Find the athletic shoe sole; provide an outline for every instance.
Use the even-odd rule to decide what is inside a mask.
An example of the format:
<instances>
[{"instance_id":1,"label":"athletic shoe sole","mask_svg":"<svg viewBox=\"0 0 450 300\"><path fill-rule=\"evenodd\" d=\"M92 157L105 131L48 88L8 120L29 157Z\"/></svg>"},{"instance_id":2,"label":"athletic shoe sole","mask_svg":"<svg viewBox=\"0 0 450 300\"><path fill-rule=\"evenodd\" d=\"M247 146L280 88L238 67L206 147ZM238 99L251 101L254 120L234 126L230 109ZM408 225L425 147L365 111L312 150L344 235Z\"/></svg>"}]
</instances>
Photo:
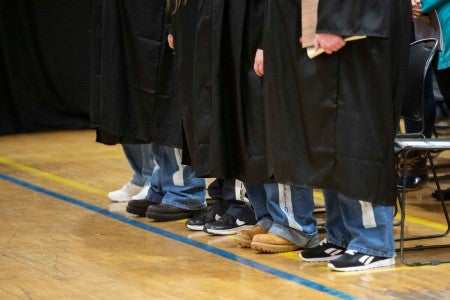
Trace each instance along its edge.
<instances>
[{"instance_id":1,"label":"athletic shoe sole","mask_svg":"<svg viewBox=\"0 0 450 300\"><path fill-rule=\"evenodd\" d=\"M204 225L197 225L185 224L185 227L190 230L197 231L203 231L204 229Z\"/></svg>"},{"instance_id":2,"label":"athletic shoe sole","mask_svg":"<svg viewBox=\"0 0 450 300\"><path fill-rule=\"evenodd\" d=\"M344 271L342 272L351 271L361 271L376 268L387 267L395 265L395 258L388 258L386 259L377 261L377 262L366 265L357 266L351 267L344 267L338 268L340 267L335 267L332 262L328 263L328 267L332 270L337 271Z\"/></svg>"},{"instance_id":3,"label":"athletic shoe sole","mask_svg":"<svg viewBox=\"0 0 450 300\"><path fill-rule=\"evenodd\" d=\"M252 242L251 245L251 249L266 253L278 253L289 252L294 251L299 249L300 247L296 245L279 245L269 244L257 242Z\"/></svg>"},{"instance_id":4,"label":"athletic shoe sole","mask_svg":"<svg viewBox=\"0 0 450 300\"><path fill-rule=\"evenodd\" d=\"M145 215L149 218L152 219L157 222L162 222L180 220L189 218L193 216L193 213L183 213L167 214L163 214L151 212L147 212Z\"/></svg>"},{"instance_id":5,"label":"athletic shoe sole","mask_svg":"<svg viewBox=\"0 0 450 300\"><path fill-rule=\"evenodd\" d=\"M120 198L108 196L109 199L114 202L126 202L130 201L132 197L131 196L129 197L124 197Z\"/></svg>"},{"instance_id":6,"label":"athletic shoe sole","mask_svg":"<svg viewBox=\"0 0 450 300\"><path fill-rule=\"evenodd\" d=\"M235 234L241 230L246 229L250 229L255 225L244 225L238 227L227 229L218 229L204 228L204 231L209 234L216 235L230 235Z\"/></svg>"},{"instance_id":7,"label":"athletic shoe sole","mask_svg":"<svg viewBox=\"0 0 450 300\"><path fill-rule=\"evenodd\" d=\"M309 258L305 258L301 255L301 251L299 254L299 256L303 261L308 262L313 262L322 263L329 262L332 260L339 258L339 257L343 254L339 255L324 257L319 257ZM344 254L344 251L343 252Z\"/></svg>"}]
</instances>

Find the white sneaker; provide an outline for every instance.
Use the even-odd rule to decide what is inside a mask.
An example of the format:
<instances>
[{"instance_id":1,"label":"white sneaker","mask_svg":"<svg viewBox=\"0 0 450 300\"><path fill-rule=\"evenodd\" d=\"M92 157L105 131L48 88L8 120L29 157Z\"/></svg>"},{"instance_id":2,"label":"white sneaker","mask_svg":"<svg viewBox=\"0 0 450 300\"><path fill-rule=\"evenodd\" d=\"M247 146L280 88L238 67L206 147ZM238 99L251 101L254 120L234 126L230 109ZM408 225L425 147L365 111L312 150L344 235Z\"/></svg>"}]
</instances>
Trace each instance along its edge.
<instances>
[{"instance_id":1,"label":"white sneaker","mask_svg":"<svg viewBox=\"0 0 450 300\"><path fill-rule=\"evenodd\" d=\"M131 200L141 200L146 199L146 197L150 188L150 186L144 186L139 193L131 197Z\"/></svg>"},{"instance_id":2,"label":"white sneaker","mask_svg":"<svg viewBox=\"0 0 450 300\"><path fill-rule=\"evenodd\" d=\"M119 202L123 202L131 200L131 197L139 193L143 188L142 186L135 185L130 182L126 184L119 190L113 191L108 193L108 197L113 201Z\"/></svg>"}]
</instances>

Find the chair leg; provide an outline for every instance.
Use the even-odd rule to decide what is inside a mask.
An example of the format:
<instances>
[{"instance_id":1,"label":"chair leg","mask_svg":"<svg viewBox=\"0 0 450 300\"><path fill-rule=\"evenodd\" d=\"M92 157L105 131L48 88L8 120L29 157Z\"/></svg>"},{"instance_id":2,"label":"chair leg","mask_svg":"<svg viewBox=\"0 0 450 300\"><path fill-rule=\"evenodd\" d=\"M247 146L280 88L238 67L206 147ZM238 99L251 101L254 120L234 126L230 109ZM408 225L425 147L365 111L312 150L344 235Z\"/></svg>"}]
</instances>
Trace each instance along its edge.
<instances>
[{"instance_id":1,"label":"chair leg","mask_svg":"<svg viewBox=\"0 0 450 300\"><path fill-rule=\"evenodd\" d=\"M410 240L418 240L443 237L446 236L450 231L450 220L437 176L434 164L433 163L431 153L427 150L427 155L431 168L436 186L438 190L438 194L442 205L443 212L447 222L447 229L444 233L426 235L409 237L405 237L406 204L406 190L405 186L406 182L405 165L404 166L405 159L410 150L408 148L403 154L403 162L402 169L403 181L401 195L399 201L400 211L401 213L400 228L399 249L397 249L400 253L400 258L403 264L410 266L431 265L436 265L440 263L445 263L450 262L450 259L446 259L440 260L436 259L432 259L428 261L417 261L411 262L406 259L405 255L405 251L414 251L441 248L449 248L450 244L439 244L423 246L425 245L417 245L413 247L405 247L405 241Z\"/></svg>"},{"instance_id":2,"label":"chair leg","mask_svg":"<svg viewBox=\"0 0 450 300\"><path fill-rule=\"evenodd\" d=\"M427 150L427 154L433 175L433 177L438 193L439 200L447 223L447 228L445 232L441 235L439 236L446 236L450 231L450 219L448 211L445 202L440 184L438 178L432 157L430 152L428 151Z\"/></svg>"}]
</instances>

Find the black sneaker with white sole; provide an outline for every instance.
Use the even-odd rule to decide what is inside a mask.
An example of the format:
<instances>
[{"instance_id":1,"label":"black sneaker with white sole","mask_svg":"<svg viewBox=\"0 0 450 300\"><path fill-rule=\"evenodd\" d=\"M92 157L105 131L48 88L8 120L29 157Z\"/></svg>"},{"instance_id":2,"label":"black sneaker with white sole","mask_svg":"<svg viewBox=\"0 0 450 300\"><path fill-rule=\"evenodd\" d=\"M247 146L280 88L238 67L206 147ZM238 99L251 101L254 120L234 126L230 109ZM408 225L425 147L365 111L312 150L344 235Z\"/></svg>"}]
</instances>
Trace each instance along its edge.
<instances>
[{"instance_id":1,"label":"black sneaker with white sole","mask_svg":"<svg viewBox=\"0 0 450 300\"><path fill-rule=\"evenodd\" d=\"M255 224L249 224L239 219L225 213L219 220L205 224L205 225L203 230L207 233L217 235L229 235L234 234L241 230L241 229L245 228L249 225L253 226Z\"/></svg>"},{"instance_id":2,"label":"black sneaker with white sole","mask_svg":"<svg viewBox=\"0 0 450 300\"><path fill-rule=\"evenodd\" d=\"M338 258L329 262L328 266L331 270L338 271L359 271L366 270L374 268L386 267L390 266L395 265L395 258L391 257L383 257L373 256L365 254L352 250L346 250L344 254Z\"/></svg>"},{"instance_id":3,"label":"black sneaker with white sole","mask_svg":"<svg viewBox=\"0 0 450 300\"><path fill-rule=\"evenodd\" d=\"M201 215L195 216L187 220L185 223L186 228L196 231L203 231L205 224L219 220L221 216L225 214L228 209L232 204L232 201L227 201L220 199L214 199L214 203L207 212Z\"/></svg>"},{"instance_id":4,"label":"black sneaker with white sole","mask_svg":"<svg viewBox=\"0 0 450 300\"><path fill-rule=\"evenodd\" d=\"M205 224L219 220L221 216L218 214L216 210L212 209L207 212L201 215L188 219L185 223L186 228L196 231L203 231Z\"/></svg>"},{"instance_id":5,"label":"black sneaker with white sole","mask_svg":"<svg viewBox=\"0 0 450 300\"><path fill-rule=\"evenodd\" d=\"M309 262L327 262L338 258L344 253L346 249L328 242L325 238L319 245L313 248L306 249L300 252L299 255L302 260Z\"/></svg>"},{"instance_id":6,"label":"black sneaker with white sole","mask_svg":"<svg viewBox=\"0 0 450 300\"><path fill-rule=\"evenodd\" d=\"M225 214L223 214L219 220L207 223L203 229L206 233L218 235L229 235L234 234L243 229L251 228L252 226L256 224L256 219L255 214L253 210L250 206L246 204L235 203L229 206Z\"/></svg>"}]
</instances>

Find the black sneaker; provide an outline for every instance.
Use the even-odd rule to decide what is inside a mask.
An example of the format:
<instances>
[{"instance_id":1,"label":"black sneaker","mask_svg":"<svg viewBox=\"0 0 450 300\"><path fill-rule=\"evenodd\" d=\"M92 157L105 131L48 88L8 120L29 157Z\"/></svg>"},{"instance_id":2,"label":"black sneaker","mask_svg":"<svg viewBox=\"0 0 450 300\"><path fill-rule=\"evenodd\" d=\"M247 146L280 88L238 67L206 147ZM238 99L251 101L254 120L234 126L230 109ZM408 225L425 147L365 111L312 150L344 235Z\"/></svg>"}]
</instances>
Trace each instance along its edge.
<instances>
[{"instance_id":1,"label":"black sneaker","mask_svg":"<svg viewBox=\"0 0 450 300\"><path fill-rule=\"evenodd\" d=\"M208 211L203 214L195 216L189 219L185 222L185 226L190 230L203 231L203 229L205 224L219 220L222 215L224 215L232 203L231 201L227 201L220 199L215 199L213 204Z\"/></svg>"},{"instance_id":2,"label":"black sneaker","mask_svg":"<svg viewBox=\"0 0 450 300\"><path fill-rule=\"evenodd\" d=\"M338 258L344 253L346 249L328 242L324 238L319 245L313 248L306 249L300 252L299 255L302 260L309 262L327 262Z\"/></svg>"},{"instance_id":3,"label":"black sneaker","mask_svg":"<svg viewBox=\"0 0 450 300\"><path fill-rule=\"evenodd\" d=\"M189 210L169 205L163 204L159 204L157 205L152 205L148 206L147 210L145 215L149 218L157 222L174 221L182 219L191 218L195 216L201 215L206 212L206 207L201 209L193 210Z\"/></svg>"},{"instance_id":4,"label":"black sneaker","mask_svg":"<svg viewBox=\"0 0 450 300\"><path fill-rule=\"evenodd\" d=\"M203 231L205 224L215 221L219 220L221 216L212 207L208 212L198 216L188 219L185 223L186 228L197 231Z\"/></svg>"},{"instance_id":5,"label":"black sneaker","mask_svg":"<svg viewBox=\"0 0 450 300\"><path fill-rule=\"evenodd\" d=\"M442 191L443 200L446 201L450 200L450 188L448 188L440 191ZM439 201L440 201L440 199L439 195L438 190L436 190L432 193L432 197Z\"/></svg>"},{"instance_id":6,"label":"black sneaker","mask_svg":"<svg viewBox=\"0 0 450 300\"><path fill-rule=\"evenodd\" d=\"M328 263L328 267L333 270L338 271L360 271L374 268L385 267L395 265L395 258L391 257L381 257L368 255L352 250L347 250L343 255L336 259Z\"/></svg>"},{"instance_id":7,"label":"black sneaker","mask_svg":"<svg viewBox=\"0 0 450 300\"><path fill-rule=\"evenodd\" d=\"M218 235L229 235L234 234L241 230L241 229L246 228L250 225L252 226L255 224L249 224L239 219L237 219L230 215L224 214L219 220L205 224L204 229L203 229L206 233Z\"/></svg>"}]
</instances>

